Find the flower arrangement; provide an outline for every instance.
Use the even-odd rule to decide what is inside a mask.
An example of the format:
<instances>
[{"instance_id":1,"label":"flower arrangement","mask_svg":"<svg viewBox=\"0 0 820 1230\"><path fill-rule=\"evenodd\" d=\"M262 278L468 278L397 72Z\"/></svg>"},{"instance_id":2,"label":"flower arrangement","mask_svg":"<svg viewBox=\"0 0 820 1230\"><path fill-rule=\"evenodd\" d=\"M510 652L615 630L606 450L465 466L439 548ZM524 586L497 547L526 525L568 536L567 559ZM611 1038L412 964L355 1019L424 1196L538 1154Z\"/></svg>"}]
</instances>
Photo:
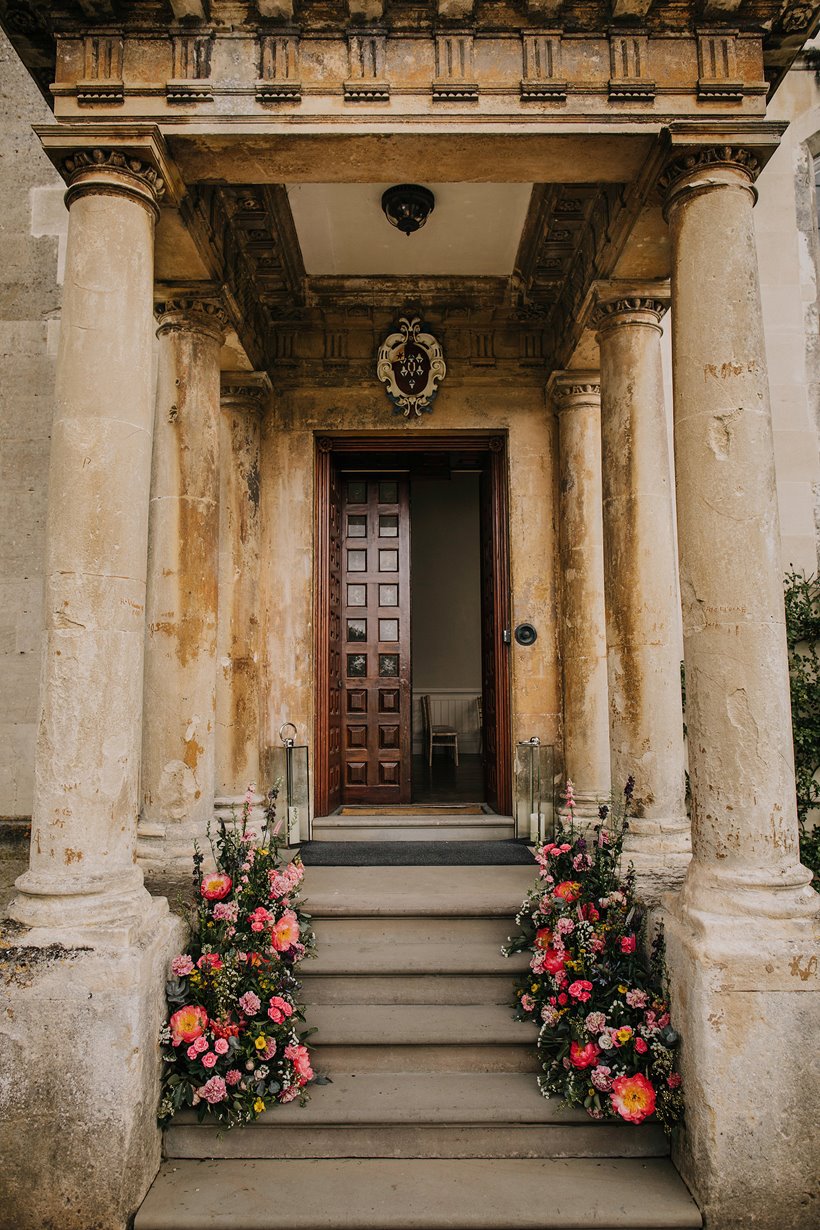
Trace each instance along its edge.
<instances>
[{"instance_id":1,"label":"flower arrangement","mask_svg":"<svg viewBox=\"0 0 820 1230\"><path fill-rule=\"evenodd\" d=\"M559 821L554 838L536 850L541 880L526 898L515 920L522 930L502 951L507 955L528 950L532 954L528 972L517 981L515 995L516 1017L541 1024L537 1046L543 1073L538 1079L543 1096L560 1095L568 1106L585 1108L594 1119L620 1119L637 1125L654 1114L667 1131L683 1118L681 1079L674 1067L679 1036L671 1027L669 1009L663 991L662 935L656 939L648 962L642 954L643 911L636 900L632 867L622 878L619 867L634 783L630 776L621 799L599 808L599 823L588 838L577 833L572 782L566 784L566 821Z\"/></svg>"},{"instance_id":2,"label":"flower arrangement","mask_svg":"<svg viewBox=\"0 0 820 1230\"><path fill-rule=\"evenodd\" d=\"M229 1126L252 1121L270 1105L306 1098L306 1086L315 1079L305 1038L297 1026L305 1020L297 999L300 985L294 972L300 961L315 948L310 919L298 902L304 869L299 859L284 864L279 855L275 786L266 797L262 837L257 841L249 830L253 786L249 786L239 818L219 822L215 836L208 830L217 870L203 873L203 856L197 848L194 858L194 886L197 900L188 952L174 957L166 990L170 1016L160 1034L164 1066L159 1117L162 1122L184 1107L196 1107L200 1121L209 1114Z\"/></svg>"}]
</instances>

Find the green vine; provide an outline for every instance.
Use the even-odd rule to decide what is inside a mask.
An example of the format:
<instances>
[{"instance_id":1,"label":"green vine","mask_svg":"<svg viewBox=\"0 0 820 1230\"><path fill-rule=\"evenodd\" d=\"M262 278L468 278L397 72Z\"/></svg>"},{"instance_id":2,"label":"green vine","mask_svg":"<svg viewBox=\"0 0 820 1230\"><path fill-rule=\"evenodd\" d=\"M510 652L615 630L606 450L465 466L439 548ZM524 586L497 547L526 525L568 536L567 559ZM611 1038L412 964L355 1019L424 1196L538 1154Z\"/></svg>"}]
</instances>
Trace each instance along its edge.
<instances>
[{"instance_id":1,"label":"green vine","mask_svg":"<svg viewBox=\"0 0 820 1230\"><path fill-rule=\"evenodd\" d=\"M785 576L784 588L796 778L797 807L800 826L802 862L815 873L815 888L820 881L820 827L812 823L810 812L820 806L820 781L816 778L820 767L820 579L816 574L809 576L791 569Z\"/></svg>"}]
</instances>

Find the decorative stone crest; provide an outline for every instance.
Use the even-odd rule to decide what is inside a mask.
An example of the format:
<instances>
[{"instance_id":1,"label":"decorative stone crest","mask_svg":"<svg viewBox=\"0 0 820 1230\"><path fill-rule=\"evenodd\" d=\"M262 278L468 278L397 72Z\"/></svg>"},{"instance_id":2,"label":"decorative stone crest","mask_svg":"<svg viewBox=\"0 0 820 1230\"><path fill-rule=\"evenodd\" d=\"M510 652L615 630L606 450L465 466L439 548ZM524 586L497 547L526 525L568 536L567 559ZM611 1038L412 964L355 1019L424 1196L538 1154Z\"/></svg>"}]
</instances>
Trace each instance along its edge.
<instances>
[{"instance_id":1,"label":"decorative stone crest","mask_svg":"<svg viewBox=\"0 0 820 1230\"><path fill-rule=\"evenodd\" d=\"M725 145L716 145L688 152L673 159L668 163L658 180L658 188L663 197L667 197L684 177L694 172L712 167L727 167L744 172L752 184L761 170L760 163L751 151L740 147Z\"/></svg>"},{"instance_id":2,"label":"decorative stone crest","mask_svg":"<svg viewBox=\"0 0 820 1230\"><path fill-rule=\"evenodd\" d=\"M630 315L634 313L644 313L651 314L658 323L668 309L668 303L661 299L649 296L628 296L612 300L598 303L591 315L591 322L594 328L598 330L605 328L609 324L616 323L618 317Z\"/></svg>"},{"instance_id":3,"label":"decorative stone crest","mask_svg":"<svg viewBox=\"0 0 820 1230\"><path fill-rule=\"evenodd\" d=\"M93 148L78 150L63 160L61 167L63 175L69 186L66 195L66 202L69 206L74 198L86 192L123 192L135 196L145 204L152 206L158 216L158 204L165 192L165 182L154 166L149 162L121 150Z\"/></svg>"},{"instance_id":4,"label":"decorative stone crest","mask_svg":"<svg viewBox=\"0 0 820 1230\"><path fill-rule=\"evenodd\" d=\"M378 357L377 376L387 387L387 394L397 413L403 414L406 418L432 412L432 404L438 392L438 384L446 376L446 366L441 345L432 334L423 330L420 317L401 317L397 330L389 334L380 348Z\"/></svg>"},{"instance_id":5,"label":"decorative stone crest","mask_svg":"<svg viewBox=\"0 0 820 1230\"><path fill-rule=\"evenodd\" d=\"M211 296L190 294L171 297L158 301L155 305L155 314L159 322L157 336L170 330L193 330L209 334L221 343L230 323L228 315L219 298Z\"/></svg>"}]
</instances>

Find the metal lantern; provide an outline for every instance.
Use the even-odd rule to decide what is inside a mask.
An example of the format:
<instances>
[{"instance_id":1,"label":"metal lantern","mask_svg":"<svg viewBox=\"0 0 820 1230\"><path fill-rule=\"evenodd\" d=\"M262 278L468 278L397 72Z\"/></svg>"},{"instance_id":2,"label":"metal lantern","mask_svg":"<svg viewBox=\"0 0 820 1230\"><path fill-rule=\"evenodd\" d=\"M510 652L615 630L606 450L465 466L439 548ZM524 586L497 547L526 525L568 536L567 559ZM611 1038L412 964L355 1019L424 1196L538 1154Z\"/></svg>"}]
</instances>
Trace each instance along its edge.
<instances>
[{"instance_id":1,"label":"metal lantern","mask_svg":"<svg viewBox=\"0 0 820 1230\"><path fill-rule=\"evenodd\" d=\"M517 743L515 762L515 836L527 838L536 845L554 833L554 778L555 750L553 745L543 744L537 736Z\"/></svg>"},{"instance_id":2,"label":"metal lantern","mask_svg":"<svg viewBox=\"0 0 820 1230\"><path fill-rule=\"evenodd\" d=\"M308 745L296 745L297 727L292 723L285 723L280 727L279 736L283 746L271 749L274 778L282 780L285 808L287 845L294 845L305 839L310 840L309 755Z\"/></svg>"}]
</instances>

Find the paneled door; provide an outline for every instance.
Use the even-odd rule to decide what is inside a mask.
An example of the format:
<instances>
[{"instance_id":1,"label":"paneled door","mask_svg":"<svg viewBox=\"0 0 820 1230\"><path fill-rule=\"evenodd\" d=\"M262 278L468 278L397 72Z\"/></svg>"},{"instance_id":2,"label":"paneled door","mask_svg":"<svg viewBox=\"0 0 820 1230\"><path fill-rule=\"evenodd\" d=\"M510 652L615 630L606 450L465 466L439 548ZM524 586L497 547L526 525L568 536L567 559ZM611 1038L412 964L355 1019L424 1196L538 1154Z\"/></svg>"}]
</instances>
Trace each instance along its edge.
<instances>
[{"instance_id":1,"label":"paneled door","mask_svg":"<svg viewBox=\"0 0 820 1230\"><path fill-rule=\"evenodd\" d=\"M399 476L344 475L342 491L342 573L341 620L343 693L342 716L342 802L362 804L393 804L411 801L410 527L408 478Z\"/></svg>"}]
</instances>

